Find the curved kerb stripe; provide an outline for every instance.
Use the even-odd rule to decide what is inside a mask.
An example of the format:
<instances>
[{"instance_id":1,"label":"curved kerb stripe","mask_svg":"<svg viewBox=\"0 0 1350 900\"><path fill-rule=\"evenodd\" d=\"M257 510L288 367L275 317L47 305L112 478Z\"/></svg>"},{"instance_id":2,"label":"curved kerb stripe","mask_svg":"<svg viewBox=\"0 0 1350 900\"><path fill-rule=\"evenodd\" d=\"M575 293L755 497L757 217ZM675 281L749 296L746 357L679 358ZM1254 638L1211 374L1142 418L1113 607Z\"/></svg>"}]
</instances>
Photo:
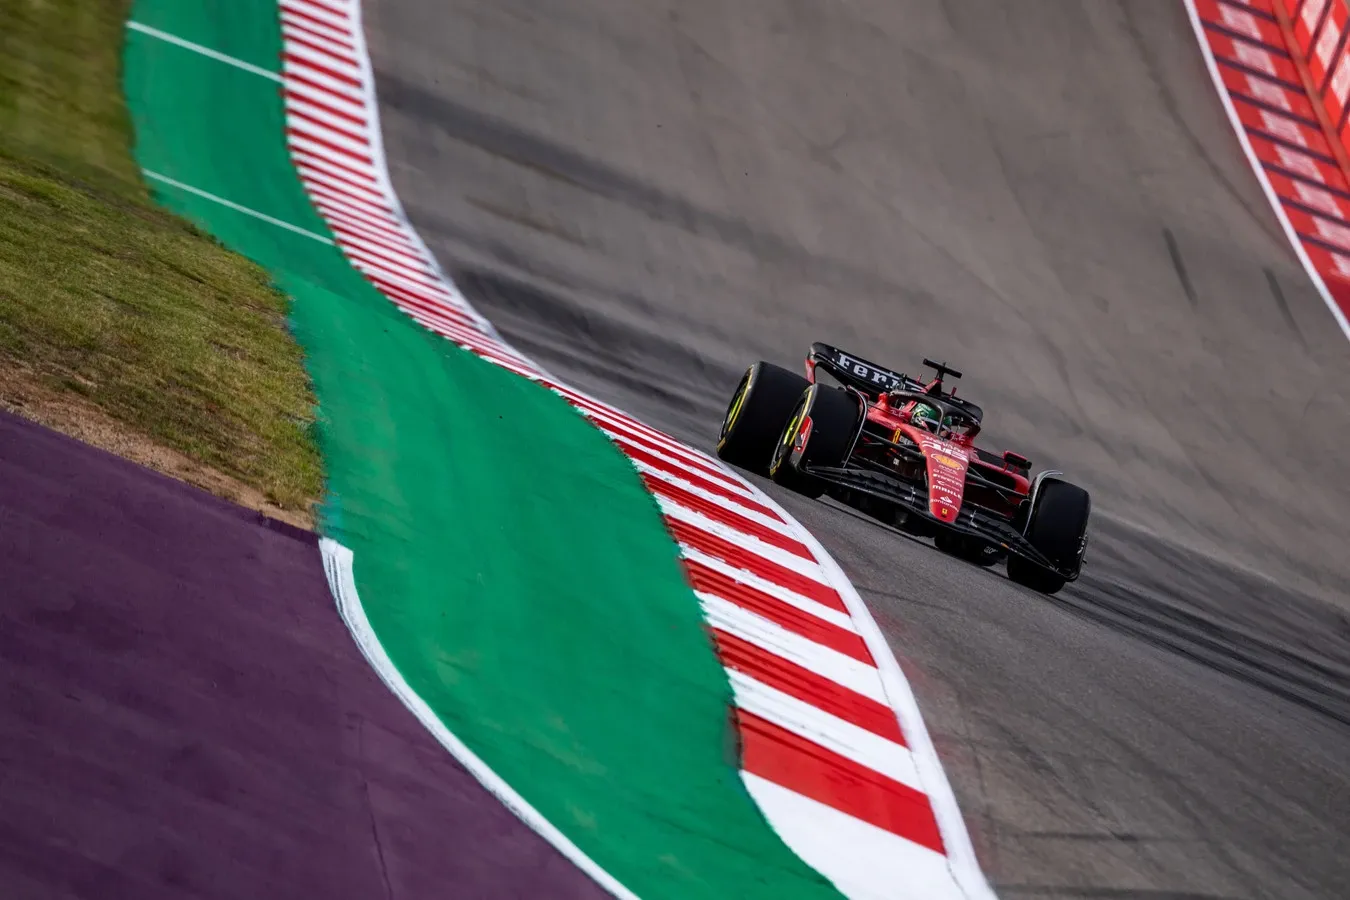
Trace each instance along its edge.
<instances>
[{"instance_id":1,"label":"curved kerb stripe","mask_svg":"<svg viewBox=\"0 0 1350 900\"><path fill-rule=\"evenodd\" d=\"M387 174L373 77L357 0L279 0L284 48L281 76L290 156L311 200L347 258L383 295L422 326L485 359L552 389L592 421L630 460L658 502L731 680L745 750L741 775L747 789L782 840L847 896L901 898L992 898L912 691L858 592L817 540L767 495L715 459L555 380L504 341L460 293L407 220ZM387 684L449 750L513 811L616 896L632 896L499 779L447 730L399 676L367 622L350 574L351 553L328 539L322 545L333 594L358 644Z\"/></svg>"},{"instance_id":2,"label":"curved kerb stripe","mask_svg":"<svg viewBox=\"0 0 1350 900\"><path fill-rule=\"evenodd\" d=\"M1321 101L1305 92L1296 62L1280 28L1273 4L1282 0L1183 0L1209 75L1244 153L1295 254L1343 333L1350 339L1350 321L1342 304L1350 309L1350 185L1329 142L1341 139L1321 129L1311 104ZM1342 0L1289 5L1323 28Z\"/></svg>"}]
</instances>

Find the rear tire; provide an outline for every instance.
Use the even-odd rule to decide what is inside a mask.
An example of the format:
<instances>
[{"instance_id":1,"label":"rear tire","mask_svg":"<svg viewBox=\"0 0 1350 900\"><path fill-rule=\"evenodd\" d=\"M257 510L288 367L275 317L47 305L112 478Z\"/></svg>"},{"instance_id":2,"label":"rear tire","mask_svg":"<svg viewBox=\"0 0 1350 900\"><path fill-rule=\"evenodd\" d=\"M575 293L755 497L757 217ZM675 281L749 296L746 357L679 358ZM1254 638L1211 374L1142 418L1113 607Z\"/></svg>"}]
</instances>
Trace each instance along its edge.
<instances>
[{"instance_id":1,"label":"rear tire","mask_svg":"<svg viewBox=\"0 0 1350 900\"><path fill-rule=\"evenodd\" d=\"M822 496L827 486L826 482L805 473L800 468L809 465L843 467L851 448L862 412L856 399L847 390L815 384L808 387L799 398L773 452L769 473L774 482L813 499ZM809 421L804 446L798 448L802 434Z\"/></svg>"},{"instance_id":2,"label":"rear tire","mask_svg":"<svg viewBox=\"0 0 1350 900\"><path fill-rule=\"evenodd\" d=\"M1035 508L1031 510L1026 533L1029 543L1063 569L1077 570L1081 564L1091 506L1089 493L1077 486L1063 481L1046 481L1038 491ZM1044 568L1015 554L1010 554L1007 563L1008 577L1015 582L1044 594L1054 594L1063 588L1068 579L1058 573Z\"/></svg>"},{"instance_id":3,"label":"rear tire","mask_svg":"<svg viewBox=\"0 0 1350 900\"><path fill-rule=\"evenodd\" d=\"M810 383L801 375L770 363L759 361L747 369L740 381L727 408L716 449L718 457L730 464L760 475L767 475L776 442L796 403Z\"/></svg>"}]
</instances>

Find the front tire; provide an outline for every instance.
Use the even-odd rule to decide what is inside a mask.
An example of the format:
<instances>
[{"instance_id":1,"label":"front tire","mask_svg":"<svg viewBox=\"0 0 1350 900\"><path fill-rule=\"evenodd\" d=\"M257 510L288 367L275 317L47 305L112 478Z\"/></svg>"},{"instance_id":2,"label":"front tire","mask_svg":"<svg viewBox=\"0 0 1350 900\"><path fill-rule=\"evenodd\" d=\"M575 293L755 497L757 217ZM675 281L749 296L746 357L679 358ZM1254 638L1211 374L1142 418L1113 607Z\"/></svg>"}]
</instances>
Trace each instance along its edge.
<instances>
[{"instance_id":1,"label":"front tire","mask_svg":"<svg viewBox=\"0 0 1350 900\"><path fill-rule=\"evenodd\" d=\"M727 408L716 448L717 457L730 464L759 475L767 475L775 444L796 403L810 383L802 375L764 361L760 361L746 369Z\"/></svg>"},{"instance_id":2,"label":"front tire","mask_svg":"<svg viewBox=\"0 0 1350 900\"><path fill-rule=\"evenodd\" d=\"M827 483L802 471L808 465L842 467L851 451L862 413L857 400L844 389L812 384L800 397L773 451L769 474L775 483L811 498L822 496Z\"/></svg>"},{"instance_id":3,"label":"front tire","mask_svg":"<svg viewBox=\"0 0 1350 900\"><path fill-rule=\"evenodd\" d=\"M1035 506L1030 512L1026 533L1028 541L1062 570L1077 571L1081 565L1091 507L1090 496L1085 490L1067 482L1052 480L1040 485ZM1051 571L1015 554L1010 554L1007 563L1008 577L1015 582L1044 594L1054 594L1063 588L1068 580L1058 572Z\"/></svg>"}]
</instances>

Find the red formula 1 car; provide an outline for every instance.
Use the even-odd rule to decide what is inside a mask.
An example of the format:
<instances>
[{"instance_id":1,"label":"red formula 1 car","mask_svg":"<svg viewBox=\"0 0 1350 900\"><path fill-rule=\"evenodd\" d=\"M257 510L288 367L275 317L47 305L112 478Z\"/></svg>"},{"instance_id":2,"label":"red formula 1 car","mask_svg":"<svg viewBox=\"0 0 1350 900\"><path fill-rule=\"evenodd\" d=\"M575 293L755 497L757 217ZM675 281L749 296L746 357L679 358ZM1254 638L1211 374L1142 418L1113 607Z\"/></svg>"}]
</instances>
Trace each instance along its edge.
<instances>
[{"instance_id":1,"label":"red formula 1 car","mask_svg":"<svg viewBox=\"0 0 1350 900\"><path fill-rule=\"evenodd\" d=\"M961 378L961 372L925 359L938 376L928 383L886 369L822 343L814 343L806 359L806 377L761 360L746 370L729 404L717 446L718 457L812 498L827 495L911 534L934 538L939 549L983 566L1005 561L1012 581L1051 594L1079 576L1083 564L1091 503L1087 491L1062 479L1059 471L1043 471L1032 478L1030 460L1008 450L998 455L973 445L984 415L980 407L943 388L944 377ZM839 385L817 381L823 371Z\"/></svg>"}]
</instances>

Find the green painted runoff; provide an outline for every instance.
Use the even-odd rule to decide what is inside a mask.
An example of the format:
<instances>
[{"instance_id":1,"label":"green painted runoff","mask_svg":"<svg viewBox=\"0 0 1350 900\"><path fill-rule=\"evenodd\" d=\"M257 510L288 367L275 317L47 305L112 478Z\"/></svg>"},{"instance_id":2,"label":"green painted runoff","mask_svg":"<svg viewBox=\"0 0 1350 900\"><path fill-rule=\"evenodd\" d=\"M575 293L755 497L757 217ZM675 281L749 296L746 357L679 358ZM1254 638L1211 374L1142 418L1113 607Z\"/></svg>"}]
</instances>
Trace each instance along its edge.
<instances>
[{"instance_id":1,"label":"green painted runoff","mask_svg":"<svg viewBox=\"0 0 1350 900\"><path fill-rule=\"evenodd\" d=\"M267 268L293 301L291 322L319 398L320 438L328 479L322 531L354 550L357 588L376 633L402 675L456 735L607 872L642 897L838 897L831 885L785 848L739 781L729 688L654 502L620 452L560 397L424 331L379 295L332 247L184 191L151 182L160 201ZM135 31L127 32L125 86L136 129L136 156L142 167L331 239L289 164L283 141L283 110L276 82ZM276 69L280 29L272 0L139 0L133 20L268 68Z\"/></svg>"}]
</instances>

